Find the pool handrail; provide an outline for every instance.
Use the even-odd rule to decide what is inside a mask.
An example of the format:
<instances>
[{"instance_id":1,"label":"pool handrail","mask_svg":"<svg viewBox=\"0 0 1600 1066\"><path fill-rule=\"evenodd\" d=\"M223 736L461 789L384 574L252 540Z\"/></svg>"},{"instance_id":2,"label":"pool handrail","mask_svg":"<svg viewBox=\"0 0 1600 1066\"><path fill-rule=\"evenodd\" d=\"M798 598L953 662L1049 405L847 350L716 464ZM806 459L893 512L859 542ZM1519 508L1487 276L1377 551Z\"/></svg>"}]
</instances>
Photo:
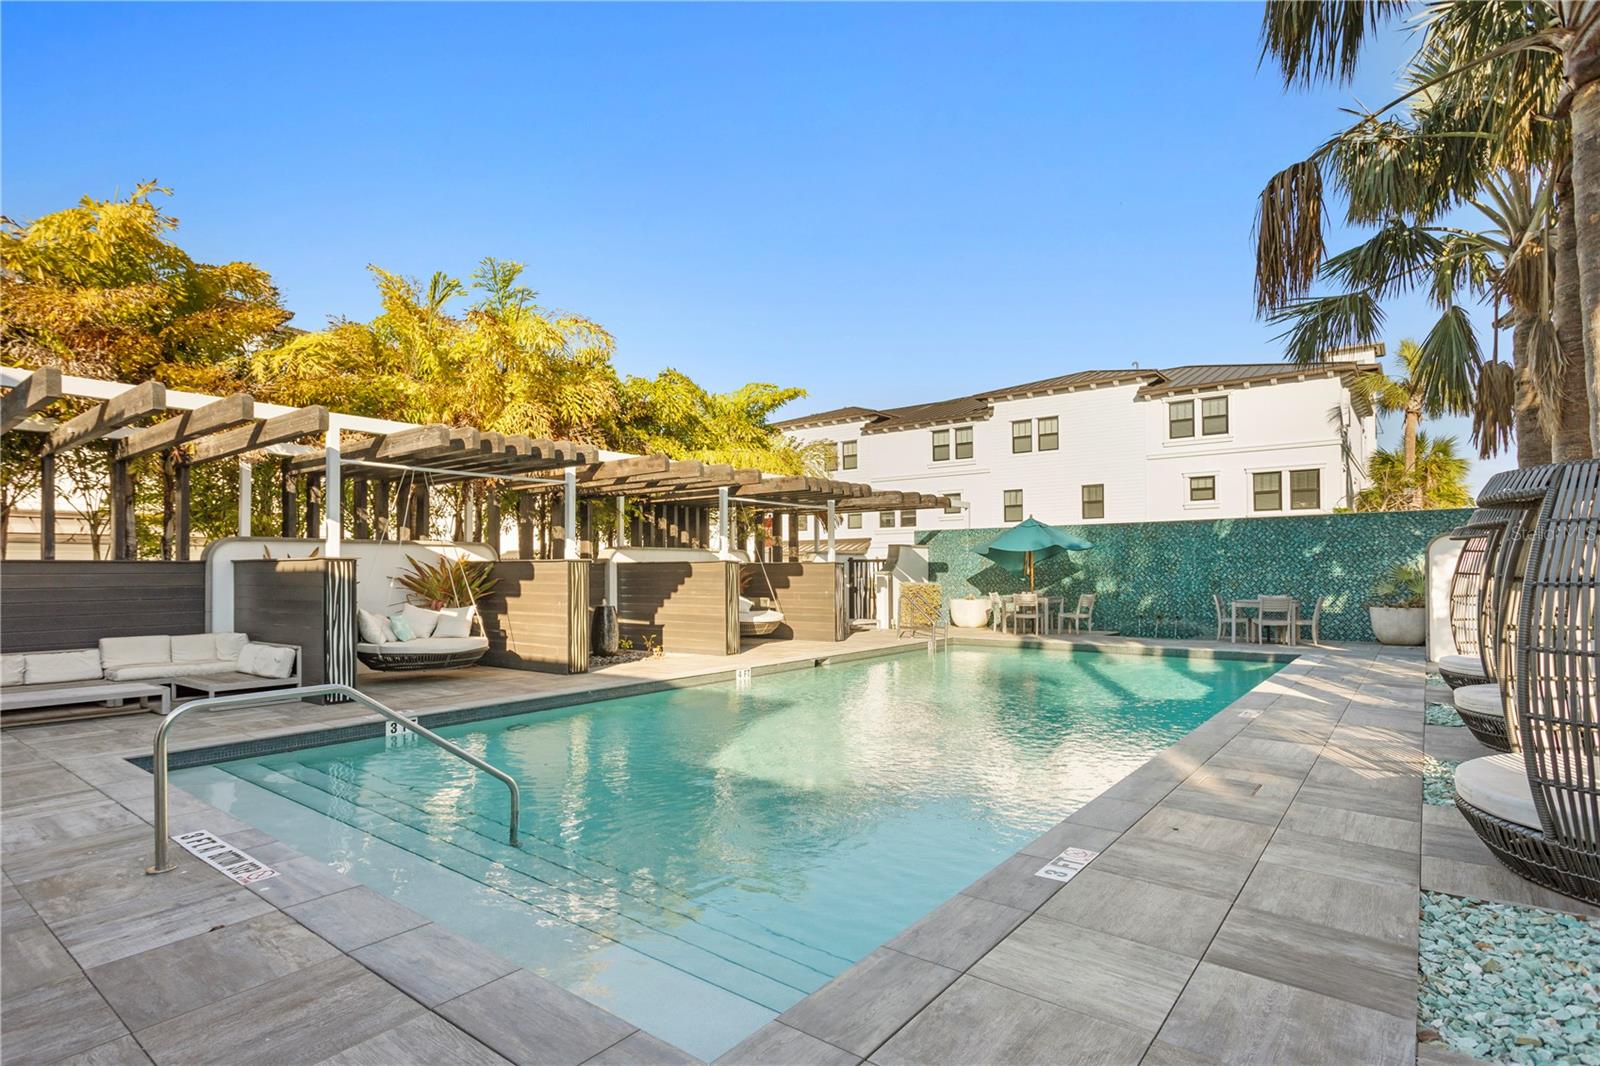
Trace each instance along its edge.
<instances>
[{"instance_id":1,"label":"pool handrail","mask_svg":"<svg viewBox=\"0 0 1600 1066\"><path fill-rule=\"evenodd\" d=\"M170 732L179 717L191 710L243 706L326 695L340 696L361 704L498 779L509 788L510 798L509 844L517 848L520 811L520 790L516 781L508 774L351 686L340 684L319 684L225 696L206 697L182 703L164 717L156 732L152 757L154 784L154 864L145 871L150 874L168 873L176 867L169 859L168 741Z\"/></svg>"}]
</instances>

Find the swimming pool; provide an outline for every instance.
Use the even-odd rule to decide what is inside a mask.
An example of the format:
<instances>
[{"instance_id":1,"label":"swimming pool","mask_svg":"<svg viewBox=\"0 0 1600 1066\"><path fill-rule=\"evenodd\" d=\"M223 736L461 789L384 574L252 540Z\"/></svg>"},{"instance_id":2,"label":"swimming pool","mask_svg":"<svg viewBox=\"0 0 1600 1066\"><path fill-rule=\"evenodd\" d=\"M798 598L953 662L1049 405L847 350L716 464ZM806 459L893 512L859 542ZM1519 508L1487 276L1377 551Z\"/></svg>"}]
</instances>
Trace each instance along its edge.
<instances>
[{"instance_id":1,"label":"swimming pool","mask_svg":"<svg viewBox=\"0 0 1600 1066\"><path fill-rule=\"evenodd\" d=\"M705 1060L716 1056L882 943L1278 669L1265 662L956 646L943 654L914 653L759 676L749 686L707 685L443 728L439 732L512 774L523 787L522 845L506 845L507 798L504 786L428 744L372 740L305 749L174 771L173 783Z\"/></svg>"}]
</instances>

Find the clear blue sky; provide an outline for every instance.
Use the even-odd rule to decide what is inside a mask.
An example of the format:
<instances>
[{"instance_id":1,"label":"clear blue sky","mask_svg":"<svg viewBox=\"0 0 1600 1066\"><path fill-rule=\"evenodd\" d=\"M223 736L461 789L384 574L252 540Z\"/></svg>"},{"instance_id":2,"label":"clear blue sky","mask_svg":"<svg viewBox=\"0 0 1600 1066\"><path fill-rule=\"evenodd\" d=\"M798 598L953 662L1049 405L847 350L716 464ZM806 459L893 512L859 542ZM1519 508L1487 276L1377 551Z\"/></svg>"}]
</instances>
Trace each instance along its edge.
<instances>
[{"instance_id":1,"label":"clear blue sky","mask_svg":"<svg viewBox=\"0 0 1600 1066\"><path fill-rule=\"evenodd\" d=\"M645 375L672 365L719 389L760 378L808 388L793 413L851 403L889 405L929 400L1085 368L1278 359L1271 330L1253 318L1250 227L1255 196L1267 178L1336 129L1341 103L1387 99L1407 43L1398 32L1372 55L1353 89L1284 93L1271 69L1257 72L1258 4L861 5L3 4L0 209L21 220L154 177L173 188L182 244L203 260L249 259L272 271L300 327L375 310L366 264L423 276L439 268L464 276L484 254L523 261L547 304L588 314L616 333L620 368ZM1424 334L1432 316L1418 301L1393 307L1388 341Z\"/></svg>"}]
</instances>

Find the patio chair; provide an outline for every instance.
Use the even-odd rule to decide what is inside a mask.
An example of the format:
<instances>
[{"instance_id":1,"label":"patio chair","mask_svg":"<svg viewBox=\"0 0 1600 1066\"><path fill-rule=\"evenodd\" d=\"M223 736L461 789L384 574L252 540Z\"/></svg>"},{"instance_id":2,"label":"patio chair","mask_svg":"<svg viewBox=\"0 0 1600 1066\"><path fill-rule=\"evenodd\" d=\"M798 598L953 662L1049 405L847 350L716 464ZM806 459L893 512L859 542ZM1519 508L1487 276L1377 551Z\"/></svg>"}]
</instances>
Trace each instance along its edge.
<instances>
[{"instance_id":1,"label":"patio chair","mask_svg":"<svg viewBox=\"0 0 1600 1066\"><path fill-rule=\"evenodd\" d=\"M1269 630L1277 629L1281 632L1283 643L1294 644L1296 629L1296 604L1291 596L1261 596L1258 601L1257 616L1254 623L1257 640L1264 642Z\"/></svg>"},{"instance_id":2,"label":"patio chair","mask_svg":"<svg viewBox=\"0 0 1600 1066\"><path fill-rule=\"evenodd\" d=\"M1600 623L1595 606L1600 593L1600 460L1560 463L1546 490L1527 550L1518 599L1518 625L1511 659L1516 679L1511 695L1520 751L1469 760L1456 773L1457 807L1481 839L1504 864L1526 879L1590 903L1600 904L1600 688Z\"/></svg>"},{"instance_id":3,"label":"patio chair","mask_svg":"<svg viewBox=\"0 0 1600 1066\"><path fill-rule=\"evenodd\" d=\"M1315 601L1310 619L1299 618L1297 612L1294 621L1295 630L1297 635L1300 628L1308 628L1311 644L1320 645L1320 616L1326 597L1319 596Z\"/></svg>"},{"instance_id":4,"label":"patio chair","mask_svg":"<svg viewBox=\"0 0 1600 1066\"><path fill-rule=\"evenodd\" d=\"M1545 494L1561 468L1549 465L1504 472L1489 479L1479 496L1480 507L1464 529L1487 529L1492 537L1479 597L1477 629L1480 664L1488 680L1470 681L1452 689L1452 701L1460 719L1481 743L1498 751L1513 751L1519 744L1515 718L1514 690L1516 667L1513 660L1523 577Z\"/></svg>"},{"instance_id":5,"label":"patio chair","mask_svg":"<svg viewBox=\"0 0 1600 1066\"><path fill-rule=\"evenodd\" d=\"M1091 626L1093 612L1097 597L1096 594L1079 594L1075 611L1067 612L1064 600L1059 617L1059 626L1064 630L1070 621L1073 632L1081 632L1083 628Z\"/></svg>"},{"instance_id":6,"label":"patio chair","mask_svg":"<svg viewBox=\"0 0 1600 1066\"><path fill-rule=\"evenodd\" d=\"M988 596L990 607L990 628L995 631L1003 631L1009 610L1009 605L999 593L991 592Z\"/></svg>"},{"instance_id":7,"label":"patio chair","mask_svg":"<svg viewBox=\"0 0 1600 1066\"><path fill-rule=\"evenodd\" d=\"M1252 619L1247 615L1235 619L1231 610L1231 603L1223 599L1220 594L1213 592L1213 601L1216 618L1215 640L1221 641L1225 627L1229 628L1230 640L1237 642L1237 622L1243 622L1246 627L1246 640L1253 639L1254 632Z\"/></svg>"},{"instance_id":8,"label":"patio chair","mask_svg":"<svg viewBox=\"0 0 1600 1066\"><path fill-rule=\"evenodd\" d=\"M1010 615L1014 631L1022 621L1032 621L1035 635L1041 633L1043 616L1037 592L1017 593L1013 600Z\"/></svg>"}]
</instances>

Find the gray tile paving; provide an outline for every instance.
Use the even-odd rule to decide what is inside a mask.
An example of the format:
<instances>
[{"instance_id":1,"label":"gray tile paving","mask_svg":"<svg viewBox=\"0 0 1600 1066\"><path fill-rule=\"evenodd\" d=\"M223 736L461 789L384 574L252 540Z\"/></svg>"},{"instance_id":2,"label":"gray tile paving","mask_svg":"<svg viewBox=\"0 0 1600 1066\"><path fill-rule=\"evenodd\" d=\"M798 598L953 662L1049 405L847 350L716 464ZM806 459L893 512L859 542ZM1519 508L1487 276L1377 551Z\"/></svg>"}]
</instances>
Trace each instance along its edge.
<instances>
[{"instance_id":1,"label":"gray tile paving","mask_svg":"<svg viewBox=\"0 0 1600 1066\"><path fill-rule=\"evenodd\" d=\"M134 1036L128 1035L94 1047L58 1061L54 1066L151 1066L151 1061Z\"/></svg>"},{"instance_id":2,"label":"gray tile paving","mask_svg":"<svg viewBox=\"0 0 1600 1066\"><path fill-rule=\"evenodd\" d=\"M415 912L362 885L287 908L288 914L342 951L351 952L426 924L426 920Z\"/></svg>"},{"instance_id":3,"label":"gray tile paving","mask_svg":"<svg viewBox=\"0 0 1600 1066\"><path fill-rule=\"evenodd\" d=\"M0 1025L5 1063L20 1066L54 1062L124 1036L129 1032L88 980L79 972L64 979L39 985L16 995L6 995L0 1006Z\"/></svg>"},{"instance_id":4,"label":"gray tile paving","mask_svg":"<svg viewBox=\"0 0 1600 1066\"><path fill-rule=\"evenodd\" d=\"M433 1014L422 1014L353 1045L322 1061L318 1066L401 1066L441 1064L452 1066L506 1066L507 1060L464 1033L455 1026Z\"/></svg>"},{"instance_id":5,"label":"gray tile paving","mask_svg":"<svg viewBox=\"0 0 1600 1066\"><path fill-rule=\"evenodd\" d=\"M855 1066L862 1058L774 1020L716 1060L718 1066L768 1066L779 1062L788 1066Z\"/></svg>"},{"instance_id":6,"label":"gray tile paving","mask_svg":"<svg viewBox=\"0 0 1600 1066\"><path fill-rule=\"evenodd\" d=\"M493 1050L514 1063L546 1066L577 1065L599 1054L634 1032L636 1028L525 970L520 970L438 1006L437 1013L469 1032Z\"/></svg>"},{"instance_id":7,"label":"gray tile paving","mask_svg":"<svg viewBox=\"0 0 1600 1066\"><path fill-rule=\"evenodd\" d=\"M702 1061L678 1048L642 1031L637 1031L586 1061L585 1066L696 1066Z\"/></svg>"},{"instance_id":8,"label":"gray tile paving","mask_svg":"<svg viewBox=\"0 0 1600 1066\"><path fill-rule=\"evenodd\" d=\"M1040 915L1113 935L1196 959L1202 956L1229 909L1229 901L1155 883L1117 875L1092 864L1038 909Z\"/></svg>"},{"instance_id":9,"label":"gray tile paving","mask_svg":"<svg viewBox=\"0 0 1600 1066\"><path fill-rule=\"evenodd\" d=\"M886 947L948 968L963 970L970 966L1028 917L1027 912L977 897L959 893L889 942Z\"/></svg>"},{"instance_id":10,"label":"gray tile paving","mask_svg":"<svg viewBox=\"0 0 1600 1066\"><path fill-rule=\"evenodd\" d=\"M957 978L960 972L886 948L879 948L837 978L778 1016L780 1022L859 1056L866 1057Z\"/></svg>"},{"instance_id":11,"label":"gray tile paving","mask_svg":"<svg viewBox=\"0 0 1600 1066\"><path fill-rule=\"evenodd\" d=\"M370 944L352 952L354 957L426 1006L431 1007L489 983L519 968L475 943L435 924L430 923Z\"/></svg>"}]
</instances>

